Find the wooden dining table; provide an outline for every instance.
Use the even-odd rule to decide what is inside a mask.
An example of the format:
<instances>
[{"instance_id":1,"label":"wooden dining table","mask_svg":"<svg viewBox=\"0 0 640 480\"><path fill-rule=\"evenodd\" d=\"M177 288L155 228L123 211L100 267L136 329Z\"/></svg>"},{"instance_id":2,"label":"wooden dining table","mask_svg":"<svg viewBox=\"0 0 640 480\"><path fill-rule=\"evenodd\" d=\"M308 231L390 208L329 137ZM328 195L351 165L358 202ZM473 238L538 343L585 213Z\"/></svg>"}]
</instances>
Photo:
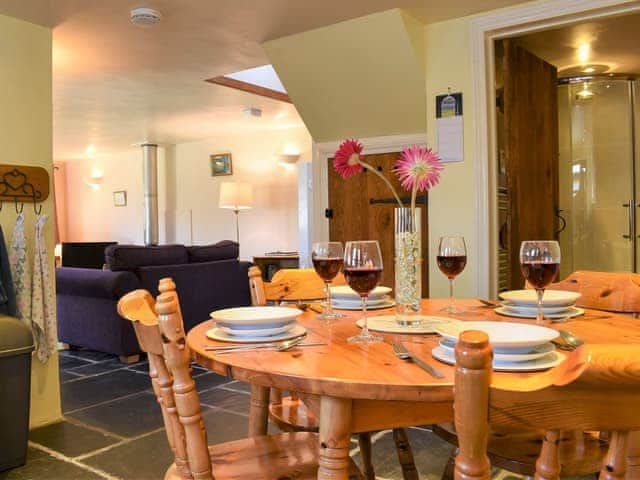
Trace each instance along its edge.
<instances>
[{"instance_id":1,"label":"wooden dining table","mask_svg":"<svg viewBox=\"0 0 640 480\"><path fill-rule=\"evenodd\" d=\"M296 347L288 351L256 351L221 355L205 350L205 346L223 344L209 339L205 333L215 325L207 320L189 331L187 341L196 362L219 374L252 384L252 392L249 417L249 435L259 435L267 433L269 392L271 387L296 392L319 419L320 450L318 479L347 479L350 436L354 433L453 421L453 390L454 368L431 357L431 350L438 345L440 337L434 334L383 334L384 342L368 344L349 344L346 339L360 331L355 322L362 314L358 311L341 311L347 315L339 320L329 322L318 320L315 312L307 311L297 319L308 331L307 341L327 343L319 346ZM587 309L584 315L561 323L546 322L545 327L568 330L584 340L586 348L590 344L640 344L640 320L624 315ZM463 320L488 320L518 322L534 324L535 320L501 316L475 299L458 300L457 304L465 309L464 313L449 315L440 311L448 301L443 299L424 299L421 313ZM443 373L445 378L436 379L412 362L399 359L394 355L391 344L397 340L402 341L407 349ZM535 384L535 378L549 372L494 372L494 378L502 383L514 382ZM393 315L393 309L370 311L370 315Z\"/></svg>"}]
</instances>

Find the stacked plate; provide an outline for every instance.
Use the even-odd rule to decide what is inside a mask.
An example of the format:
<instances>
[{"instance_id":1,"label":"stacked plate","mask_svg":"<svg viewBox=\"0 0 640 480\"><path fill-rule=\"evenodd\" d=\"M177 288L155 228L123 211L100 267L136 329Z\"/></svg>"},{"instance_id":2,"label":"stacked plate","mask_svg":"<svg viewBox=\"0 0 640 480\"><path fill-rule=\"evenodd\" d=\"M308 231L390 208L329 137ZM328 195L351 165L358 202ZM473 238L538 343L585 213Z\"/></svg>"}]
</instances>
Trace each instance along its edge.
<instances>
[{"instance_id":1,"label":"stacked plate","mask_svg":"<svg viewBox=\"0 0 640 480\"><path fill-rule=\"evenodd\" d=\"M295 318L304 312L296 308L262 306L264 307L241 307L219 310L210 313L211 318L216 322L216 327L206 332L206 336L214 340L241 343L251 343L276 341L290 339L304 334L307 330L297 322Z\"/></svg>"},{"instance_id":2,"label":"stacked plate","mask_svg":"<svg viewBox=\"0 0 640 480\"><path fill-rule=\"evenodd\" d=\"M438 326L434 328L442 337L438 346L432 350L433 357L445 363L455 364L455 356L454 349L460 333L467 330L479 330L487 333L494 352L493 369L497 371L532 371L548 369L557 365L565 358L555 350L555 346L550 342L558 336L558 332L549 328L534 325L505 322L479 321L470 321L466 322L455 322Z\"/></svg>"},{"instance_id":3,"label":"stacked plate","mask_svg":"<svg viewBox=\"0 0 640 480\"><path fill-rule=\"evenodd\" d=\"M524 318L535 318L537 311L537 296L535 290L515 290L501 293L502 305L495 310L498 314L509 316ZM544 294L542 307L543 315L547 318L553 319L578 316L583 314L584 310L575 306L576 300L580 297L579 293L569 291L553 290L546 290Z\"/></svg>"},{"instance_id":4,"label":"stacked plate","mask_svg":"<svg viewBox=\"0 0 640 480\"><path fill-rule=\"evenodd\" d=\"M352 310L361 310L361 299L359 295L347 285L331 286L332 306L337 309ZM382 309L391 307L396 304L389 295L392 289L388 287L378 286L369 293L367 307L369 310L376 309Z\"/></svg>"}]
</instances>

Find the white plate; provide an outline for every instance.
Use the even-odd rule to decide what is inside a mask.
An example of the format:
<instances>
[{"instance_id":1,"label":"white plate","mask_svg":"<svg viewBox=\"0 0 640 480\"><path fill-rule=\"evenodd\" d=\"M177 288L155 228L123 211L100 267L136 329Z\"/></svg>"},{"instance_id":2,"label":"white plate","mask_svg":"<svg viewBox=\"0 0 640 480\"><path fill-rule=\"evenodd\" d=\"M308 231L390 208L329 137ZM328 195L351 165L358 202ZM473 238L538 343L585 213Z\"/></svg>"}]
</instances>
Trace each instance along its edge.
<instances>
[{"instance_id":1,"label":"white plate","mask_svg":"<svg viewBox=\"0 0 640 480\"><path fill-rule=\"evenodd\" d=\"M519 362L535 360L549 354L555 350L555 346L551 343L546 343L535 347L528 352L522 353L511 351L506 351L502 353L494 351L494 360L502 362ZM454 356L455 343L451 343L443 339L440 342L440 346Z\"/></svg>"},{"instance_id":2,"label":"white plate","mask_svg":"<svg viewBox=\"0 0 640 480\"><path fill-rule=\"evenodd\" d=\"M549 342L559 336L558 332L552 329L546 327L521 323L493 321L458 321L436 327L436 331L451 343L456 343L461 332L468 330L478 330L486 332L493 347L497 349L528 348Z\"/></svg>"},{"instance_id":3,"label":"white plate","mask_svg":"<svg viewBox=\"0 0 640 480\"><path fill-rule=\"evenodd\" d=\"M356 307L360 308L361 304L361 300L359 298L356 300L332 299L332 304L336 305L340 305L346 307ZM383 304L393 300L390 296L380 297L381 298L373 299L369 298L367 303L369 307Z\"/></svg>"},{"instance_id":4,"label":"white plate","mask_svg":"<svg viewBox=\"0 0 640 480\"><path fill-rule=\"evenodd\" d=\"M565 305L566 306L574 304L581 294L576 292L556 290L545 290L543 298L543 306L550 306L552 305L557 306ZM500 298L512 303L520 305L537 305L537 295L535 290L531 289L525 290L518 290L503 292L499 294Z\"/></svg>"},{"instance_id":5,"label":"white plate","mask_svg":"<svg viewBox=\"0 0 640 480\"><path fill-rule=\"evenodd\" d=\"M361 305L358 303L357 305L345 304L337 302L332 302L332 306L336 309L347 310L361 310ZM389 300L382 303L377 304L373 305L368 305L367 310L376 310L388 308L395 306L395 301Z\"/></svg>"},{"instance_id":6,"label":"white plate","mask_svg":"<svg viewBox=\"0 0 640 480\"><path fill-rule=\"evenodd\" d=\"M548 369L558 365L566 358L561 354L555 351L544 356L534 360L525 362L507 362L499 361L494 358L493 365L493 370L497 371L514 372L538 371ZM438 360L451 365L455 365L455 356L440 345L432 350L432 356Z\"/></svg>"},{"instance_id":7,"label":"white plate","mask_svg":"<svg viewBox=\"0 0 640 480\"><path fill-rule=\"evenodd\" d=\"M330 287L331 293L333 299L350 300L359 300L361 296L347 285L339 285ZM382 286L376 286L369 294L369 299L378 299L390 294L392 290L391 288Z\"/></svg>"},{"instance_id":8,"label":"white plate","mask_svg":"<svg viewBox=\"0 0 640 480\"><path fill-rule=\"evenodd\" d=\"M383 315L379 316L368 316L368 327L370 330L389 333L423 334L426 333L435 333L435 327L444 323L449 323L456 320L449 318L424 315L416 315L415 318L420 318L420 323L412 325L401 325L397 323L395 315ZM355 324L362 329L364 323L363 319L359 319Z\"/></svg>"},{"instance_id":9,"label":"white plate","mask_svg":"<svg viewBox=\"0 0 640 480\"><path fill-rule=\"evenodd\" d=\"M217 327L207 331L206 336L212 340L237 343L254 343L278 341L285 340L299 336L305 333L306 329L297 323L294 327L285 332L270 336L240 336L230 335L222 331Z\"/></svg>"},{"instance_id":10,"label":"white plate","mask_svg":"<svg viewBox=\"0 0 640 480\"><path fill-rule=\"evenodd\" d=\"M526 311L526 312L513 309L506 307L498 307L494 311L501 315L519 318L536 318L536 310ZM571 307L564 311L552 313L543 312L544 317L547 318L554 319L568 317L572 318L584 314L584 309L577 307Z\"/></svg>"},{"instance_id":11,"label":"white plate","mask_svg":"<svg viewBox=\"0 0 640 480\"><path fill-rule=\"evenodd\" d=\"M502 307L511 311L517 311L522 313L526 313L537 312L537 306L523 305L514 304L507 302L502 303ZM542 306L543 313L547 314L547 313L551 314L555 313L566 312L574 306L572 303L571 305L553 306Z\"/></svg>"},{"instance_id":12,"label":"white plate","mask_svg":"<svg viewBox=\"0 0 640 480\"><path fill-rule=\"evenodd\" d=\"M236 337L258 337L271 336L283 333L295 327L296 323L294 322L288 322L281 326L269 328L246 329L244 328L241 329L231 328L222 324L216 324L218 331Z\"/></svg>"},{"instance_id":13,"label":"white plate","mask_svg":"<svg viewBox=\"0 0 640 480\"><path fill-rule=\"evenodd\" d=\"M240 307L218 310L210 313L211 318L217 321L223 322L227 327L231 325L238 325L243 326L250 325L254 326L263 324L276 325L280 325L293 320L304 312L296 308L282 307L258 306L260 307Z\"/></svg>"}]
</instances>

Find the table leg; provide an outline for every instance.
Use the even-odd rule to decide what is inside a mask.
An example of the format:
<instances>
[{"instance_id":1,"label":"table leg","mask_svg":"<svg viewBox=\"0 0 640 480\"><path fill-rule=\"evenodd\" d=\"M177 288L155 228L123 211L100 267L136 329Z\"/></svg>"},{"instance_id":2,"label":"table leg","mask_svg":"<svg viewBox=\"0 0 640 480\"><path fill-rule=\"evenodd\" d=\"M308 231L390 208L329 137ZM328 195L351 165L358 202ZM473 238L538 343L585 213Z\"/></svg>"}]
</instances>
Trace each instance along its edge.
<instances>
[{"instance_id":1,"label":"table leg","mask_svg":"<svg viewBox=\"0 0 640 480\"><path fill-rule=\"evenodd\" d=\"M349 452L351 432L352 400L326 396L322 396L320 407L320 423L319 427L320 445L318 480L347 480L349 476Z\"/></svg>"},{"instance_id":2,"label":"table leg","mask_svg":"<svg viewBox=\"0 0 640 480\"><path fill-rule=\"evenodd\" d=\"M250 437L262 435L266 435L268 428L269 399L270 395L270 388L252 384L251 387L251 395L249 413L249 435Z\"/></svg>"},{"instance_id":3,"label":"table leg","mask_svg":"<svg viewBox=\"0 0 640 480\"><path fill-rule=\"evenodd\" d=\"M628 479L636 479L640 478L640 431L634 431L629 434L627 453L627 470L625 478Z\"/></svg>"}]
</instances>

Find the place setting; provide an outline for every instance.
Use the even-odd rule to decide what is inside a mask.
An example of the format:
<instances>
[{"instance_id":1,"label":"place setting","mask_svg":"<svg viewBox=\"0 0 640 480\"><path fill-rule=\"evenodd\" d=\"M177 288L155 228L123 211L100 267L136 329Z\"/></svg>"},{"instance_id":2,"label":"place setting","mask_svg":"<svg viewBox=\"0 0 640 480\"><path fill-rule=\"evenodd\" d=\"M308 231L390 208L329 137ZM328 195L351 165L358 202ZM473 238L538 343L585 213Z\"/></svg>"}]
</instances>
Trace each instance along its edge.
<instances>
[{"instance_id":1,"label":"place setting","mask_svg":"<svg viewBox=\"0 0 640 480\"><path fill-rule=\"evenodd\" d=\"M524 372L544 370L557 366L564 360L564 356L556 351L555 343L560 335L558 331L543 326L509 322L489 321L458 321L436 327L436 331L442 337L438 345L430 352L435 359L450 365L455 365L455 346L461 333L468 330L477 330L485 332L488 336L494 353L493 362L494 371L513 372Z\"/></svg>"},{"instance_id":2,"label":"place setting","mask_svg":"<svg viewBox=\"0 0 640 480\"><path fill-rule=\"evenodd\" d=\"M324 343L314 342L300 343L306 338L307 332L306 328L297 322L297 317L303 313L301 309L288 307L268 306L258 306L256 307L240 307L218 310L210 313L210 317L214 320L216 326L206 332L206 337L212 340L231 343L233 345L221 346L206 346L205 350L214 351L220 354L265 349L280 351L285 351L296 346L312 346L325 345Z\"/></svg>"}]
</instances>

